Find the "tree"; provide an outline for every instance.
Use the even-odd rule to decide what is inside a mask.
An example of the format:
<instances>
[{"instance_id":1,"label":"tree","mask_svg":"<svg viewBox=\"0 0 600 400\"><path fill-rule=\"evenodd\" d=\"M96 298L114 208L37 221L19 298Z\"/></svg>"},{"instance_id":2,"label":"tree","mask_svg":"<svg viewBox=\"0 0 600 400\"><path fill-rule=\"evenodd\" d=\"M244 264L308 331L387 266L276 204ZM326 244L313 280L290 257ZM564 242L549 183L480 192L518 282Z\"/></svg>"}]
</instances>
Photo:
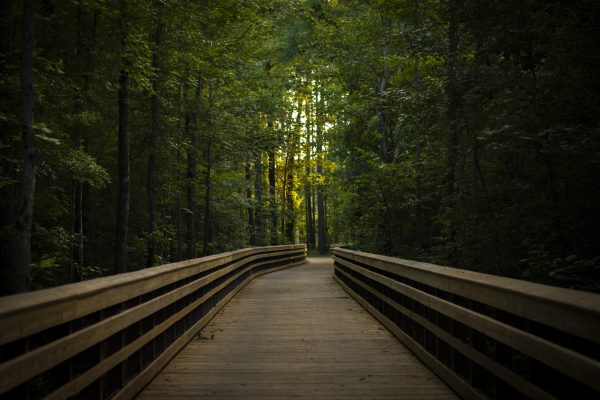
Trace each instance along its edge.
<instances>
[{"instance_id":1,"label":"tree","mask_svg":"<svg viewBox=\"0 0 600 400\"><path fill-rule=\"evenodd\" d=\"M129 220L130 192L129 135L129 74L128 70L130 62L126 56L128 25L125 0L120 1L121 8L119 17L121 33L121 44L123 52L122 64L118 79L118 176L118 191L117 216L115 242L115 260L114 269L115 273L121 273L127 271L127 251Z\"/></svg>"},{"instance_id":2,"label":"tree","mask_svg":"<svg viewBox=\"0 0 600 400\"><path fill-rule=\"evenodd\" d=\"M156 253L156 242L155 238L157 234L157 204L156 185L155 168L156 162L157 142L159 130L159 110L160 70L160 62L159 55L164 24L162 19L163 7L161 1L156 1L157 15L156 28L154 36L154 47L152 57L152 66L155 71L155 76L152 81L151 110L151 119L147 176L148 214L149 235L148 242L148 252L146 264L147 268L153 266Z\"/></svg>"},{"instance_id":3,"label":"tree","mask_svg":"<svg viewBox=\"0 0 600 400\"><path fill-rule=\"evenodd\" d=\"M8 274L9 282L6 286L10 292L21 292L29 290L30 282L31 242L36 182L36 153L34 145L33 123L34 113L33 62L34 27L34 13L33 0L25 0L23 4L22 36L21 49L21 113L23 157L22 166L21 191L15 231L15 245L16 261L13 270Z\"/></svg>"}]
</instances>

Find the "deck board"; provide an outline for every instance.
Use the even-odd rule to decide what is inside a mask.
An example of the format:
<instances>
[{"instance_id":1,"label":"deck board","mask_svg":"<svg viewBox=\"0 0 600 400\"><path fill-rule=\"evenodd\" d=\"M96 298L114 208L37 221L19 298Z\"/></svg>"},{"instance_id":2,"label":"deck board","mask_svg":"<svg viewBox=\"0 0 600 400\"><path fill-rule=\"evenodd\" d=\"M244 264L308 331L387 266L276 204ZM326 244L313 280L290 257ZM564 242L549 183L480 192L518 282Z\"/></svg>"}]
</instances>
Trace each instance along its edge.
<instances>
[{"instance_id":1,"label":"deck board","mask_svg":"<svg viewBox=\"0 0 600 400\"><path fill-rule=\"evenodd\" d=\"M208 326L173 359L137 397L142 400L199 398L231 399L455 399L456 395L366 311L345 293L332 278L332 261L326 258L313 258L305 265L268 274L252 281L218 313Z\"/></svg>"}]
</instances>

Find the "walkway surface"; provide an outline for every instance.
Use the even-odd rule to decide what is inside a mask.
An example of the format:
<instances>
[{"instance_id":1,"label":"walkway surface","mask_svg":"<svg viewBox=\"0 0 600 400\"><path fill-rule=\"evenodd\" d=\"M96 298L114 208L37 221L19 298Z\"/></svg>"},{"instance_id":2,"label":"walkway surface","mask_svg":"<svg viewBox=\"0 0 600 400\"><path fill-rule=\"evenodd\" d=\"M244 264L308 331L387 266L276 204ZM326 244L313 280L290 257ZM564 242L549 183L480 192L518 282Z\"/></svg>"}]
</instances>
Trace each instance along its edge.
<instances>
[{"instance_id":1,"label":"walkway surface","mask_svg":"<svg viewBox=\"0 0 600 400\"><path fill-rule=\"evenodd\" d=\"M342 290L332 277L332 261L327 258L312 258L307 264L264 275L252 281L222 309L202 332L183 349L139 395L137 399L182 399L186 398L241 399L456 399L454 393L368 313Z\"/></svg>"}]
</instances>

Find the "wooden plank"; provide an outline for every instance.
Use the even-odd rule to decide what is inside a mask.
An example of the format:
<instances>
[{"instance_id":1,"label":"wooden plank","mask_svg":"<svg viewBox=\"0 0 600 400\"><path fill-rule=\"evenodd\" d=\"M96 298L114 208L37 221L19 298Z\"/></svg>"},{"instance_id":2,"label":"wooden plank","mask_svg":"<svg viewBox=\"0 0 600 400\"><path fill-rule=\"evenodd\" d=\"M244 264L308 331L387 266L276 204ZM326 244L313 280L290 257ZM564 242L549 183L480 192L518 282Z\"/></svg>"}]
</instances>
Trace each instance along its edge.
<instances>
[{"instance_id":1,"label":"wooden plank","mask_svg":"<svg viewBox=\"0 0 600 400\"><path fill-rule=\"evenodd\" d=\"M217 292L230 283L246 270L237 274L192 303L187 306L176 314L171 316L148 332L117 352L102 361L91 369L80 375L55 391L45 398L46 400L61 399L68 398L76 394L83 389L145 345L178 321L203 303ZM294 263L281 267L277 267L272 270L274 270L291 267L300 263ZM214 307L219 308L223 306L222 301ZM267 274L270 270L260 272ZM203 322L204 318L198 322Z\"/></svg>"},{"instance_id":2,"label":"wooden plank","mask_svg":"<svg viewBox=\"0 0 600 400\"><path fill-rule=\"evenodd\" d=\"M454 268L447 267L337 248L333 250L334 255L345 257L361 263L411 279L439 289L465 297L572 334L600 344L600 295L592 293L561 288Z\"/></svg>"},{"instance_id":3,"label":"wooden plank","mask_svg":"<svg viewBox=\"0 0 600 400\"><path fill-rule=\"evenodd\" d=\"M156 298L115 315L60 339L10 360L0 365L0 394L70 358L82 351L120 331L134 322L139 321L168 305L187 295L227 273L230 269L243 268L240 272L218 287L223 287L249 269L268 263L275 262L271 260L255 263L251 266L243 267L246 263L260 259L263 255L259 254L245 259L222 270L215 272ZM273 254L278 256L287 255L295 251L281 251Z\"/></svg>"},{"instance_id":4,"label":"wooden plank","mask_svg":"<svg viewBox=\"0 0 600 400\"><path fill-rule=\"evenodd\" d=\"M164 368L165 365L210 321L215 315L218 312L248 283L255 277L251 276L227 295L199 321L179 338L164 352L139 374L135 377L120 391L113 397L115 400L122 399L126 400L130 399L149 383L151 379ZM260 275L303 264L305 261L303 260L298 262L274 268L273 270L269 270L261 271Z\"/></svg>"},{"instance_id":5,"label":"wooden plank","mask_svg":"<svg viewBox=\"0 0 600 400\"><path fill-rule=\"evenodd\" d=\"M401 341L405 345L422 361L464 399L475 400L485 400L486 396L476 390L460 377L424 349L413 339L405 333L390 320L362 298L337 277L334 277L337 283L349 294L364 308L370 313Z\"/></svg>"},{"instance_id":6,"label":"wooden plank","mask_svg":"<svg viewBox=\"0 0 600 400\"><path fill-rule=\"evenodd\" d=\"M556 398L529 382L512 371L476 350L438 327L425 318L401 305L396 302L392 299L380 293L368 285L364 283L342 270L337 269L339 272L359 286L381 299L401 313L405 315L421 325L443 341L447 343L473 361L489 371L493 374L506 382L518 391L533 399L546 400L553 400Z\"/></svg>"},{"instance_id":7,"label":"wooden plank","mask_svg":"<svg viewBox=\"0 0 600 400\"><path fill-rule=\"evenodd\" d=\"M366 398L377 399L456 399L455 394L369 314L345 294L332 278L332 265L329 259L310 260L307 265L265 275L252 281L219 312L215 317L156 377L139 395L139 399L209 398L216 399L286 399L291 398L314 399Z\"/></svg>"},{"instance_id":8,"label":"wooden plank","mask_svg":"<svg viewBox=\"0 0 600 400\"><path fill-rule=\"evenodd\" d=\"M581 354L515 328L511 326L416 289L412 287L378 274L339 258L335 256L336 262L409 297L420 303L487 335L511 347L552 367L570 377L586 384L600 391L600 382L597 378L600 374L600 363Z\"/></svg>"},{"instance_id":9,"label":"wooden plank","mask_svg":"<svg viewBox=\"0 0 600 400\"><path fill-rule=\"evenodd\" d=\"M197 273L249 255L287 250L303 249L303 245L286 245L258 248L251 248L199 258L118 275L32 292L7 296L0 298L0 320L2 327L0 331L0 345L31 335L53 326L61 324L138 296Z\"/></svg>"}]
</instances>

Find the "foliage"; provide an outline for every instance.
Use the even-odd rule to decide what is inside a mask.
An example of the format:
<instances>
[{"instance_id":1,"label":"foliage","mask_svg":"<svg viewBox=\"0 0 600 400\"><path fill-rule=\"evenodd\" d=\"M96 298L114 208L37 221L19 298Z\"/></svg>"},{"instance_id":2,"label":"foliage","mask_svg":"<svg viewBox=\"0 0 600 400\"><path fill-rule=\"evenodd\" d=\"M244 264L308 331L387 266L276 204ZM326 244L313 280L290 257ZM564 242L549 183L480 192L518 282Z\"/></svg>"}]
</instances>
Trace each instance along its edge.
<instances>
[{"instance_id":1,"label":"foliage","mask_svg":"<svg viewBox=\"0 0 600 400\"><path fill-rule=\"evenodd\" d=\"M531 0L505 2L405 0L356 1L284 0L182 2L174 0L83 1L41 2L37 5L34 77L36 98L34 132L38 168L32 252L34 289L99 276L112 271L117 201L118 76L121 69L130 75L129 106L131 193L128 252L131 269L254 245L315 240L309 247L339 242L362 250L434 262L552 284L599 291L598 263L600 183L597 172L600 150L599 5L591 1L566 2ZM19 115L19 34L21 10L14 6L2 20L0 100L0 157L1 237L4 245L14 236L22 157ZM156 214L150 223L152 192ZM156 167L152 176L148 171L152 156ZM158 132L152 138L154 111Z\"/></svg>"}]
</instances>

